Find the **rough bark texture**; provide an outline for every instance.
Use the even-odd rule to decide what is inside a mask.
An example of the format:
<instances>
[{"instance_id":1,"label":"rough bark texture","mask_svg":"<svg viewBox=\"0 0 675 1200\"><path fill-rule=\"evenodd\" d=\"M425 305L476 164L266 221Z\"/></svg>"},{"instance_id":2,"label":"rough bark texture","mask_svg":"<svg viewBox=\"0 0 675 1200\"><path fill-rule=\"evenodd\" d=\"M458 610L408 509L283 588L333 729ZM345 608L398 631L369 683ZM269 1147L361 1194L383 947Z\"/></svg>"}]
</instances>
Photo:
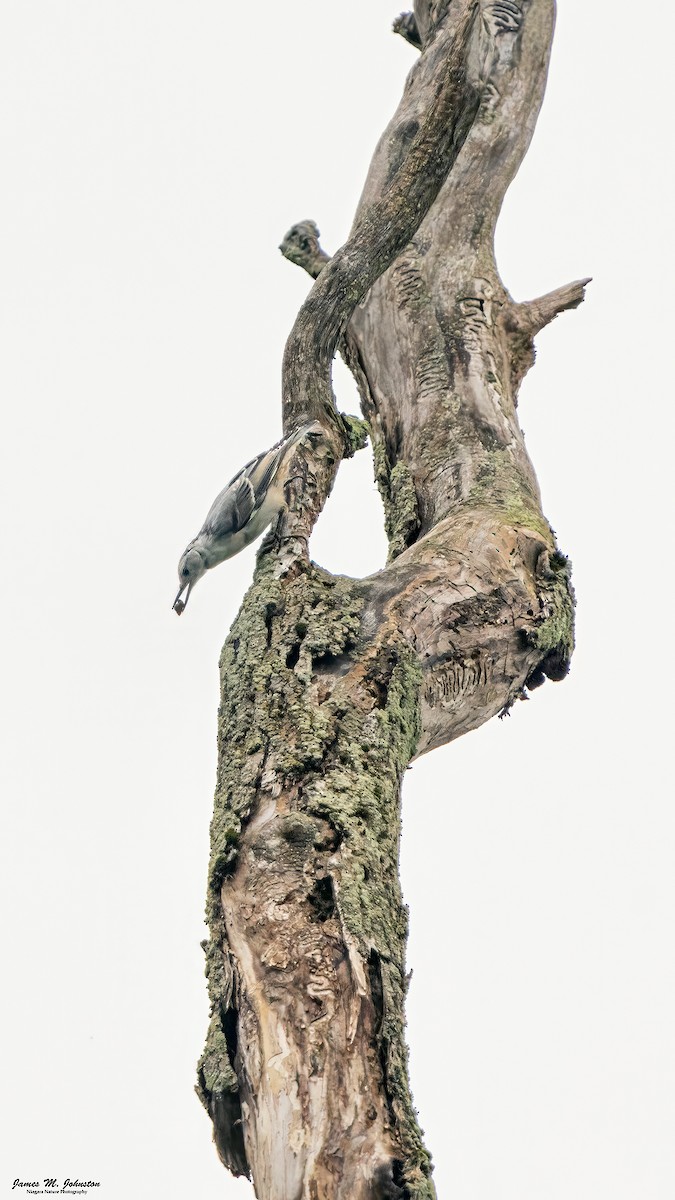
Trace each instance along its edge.
<instances>
[{"instance_id":1,"label":"rough bark texture","mask_svg":"<svg viewBox=\"0 0 675 1200\"><path fill-rule=\"evenodd\" d=\"M260 1200L374 1200L378 1197L432 1198L436 1193L408 1087L404 1023L406 918L397 873L401 777L412 758L506 711L526 689L565 676L573 646L573 605L568 566L541 511L539 491L515 413L518 386L533 360L533 335L556 315L582 301L584 280L524 305L514 303L496 273L492 234L504 194L528 145L543 94L554 16L553 0L421 2L394 27L420 49L398 110L376 149L350 239L332 259L320 249L314 222L298 224L285 238L281 249L316 279L287 343L284 364L284 425L319 419L325 432L320 446L298 450L279 553L264 555L222 652L218 779L211 836L206 954L212 1017L199 1071L199 1093L213 1121L217 1148L226 1167L252 1177ZM374 447L376 475L385 505L391 559L385 570L363 581L332 576L308 560L307 540L342 459L364 441L363 423L337 414L330 384L330 364L338 347L355 373Z\"/></svg>"}]
</instances>

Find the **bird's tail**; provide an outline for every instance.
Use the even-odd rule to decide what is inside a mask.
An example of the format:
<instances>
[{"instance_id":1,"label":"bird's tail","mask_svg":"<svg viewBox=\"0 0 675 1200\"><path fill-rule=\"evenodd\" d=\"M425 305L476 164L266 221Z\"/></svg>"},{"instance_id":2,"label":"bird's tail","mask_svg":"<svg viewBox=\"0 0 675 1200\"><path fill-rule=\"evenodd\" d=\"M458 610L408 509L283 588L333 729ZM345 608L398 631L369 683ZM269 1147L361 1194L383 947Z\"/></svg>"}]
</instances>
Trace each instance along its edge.
<instances>
[{"instance_id":1,"label":"bird's tail","mask_svg":"<svg viewBox=\"0 0 675 1200\"><path fill-rule=\"evenodd\" d=\"M319 439L322 435L322 428L318 420L299 427L281 439L277 445L277 452L274 458L274 463L271 474L275 474L281 463L295 446L306 438L315 439Z\"/></svg>"},{"instance_id":2,"label":"bird's tail","mask_svg":"<svg viewBox=\"0 0 675 1200\"><path fill-rule=\"evenodd\" d=\"M240 474L246 476L252 484L256 498L255 508L259 508L264 502L267 491L280 470L282 462L297 443L307 437L321 437L321 427L319 422L311 422L302 426L282 438L268 450L258 456L245 466Z\"/></svg>"},{"instance_id":3,"label":"bird's tail","mask_svg":"<svg viewBox=\"0 0 675 1200\"><path fill-rule=\"evenodd\" d=\"M285 437L281 439L280 445L283 445L289 449L306 437L313 437L319 439L322 435L322 429L321 424L317 421L305 424Z\"/></svg>"},{"instance_id":4,"label":"bird's tail","mask_svg":"<svg viewBox=\"0 0 675 1200\"><path fill-rule=\"evenodd\" d=\"M275 473L281 461L293 448L293 447L306 438L319 439L322 435L322 427L318 421L314 421L303 425L281 438L279 442L272 449L277 451L274 457L274 466L273 470Z\"/></svg>"}]
</instances>

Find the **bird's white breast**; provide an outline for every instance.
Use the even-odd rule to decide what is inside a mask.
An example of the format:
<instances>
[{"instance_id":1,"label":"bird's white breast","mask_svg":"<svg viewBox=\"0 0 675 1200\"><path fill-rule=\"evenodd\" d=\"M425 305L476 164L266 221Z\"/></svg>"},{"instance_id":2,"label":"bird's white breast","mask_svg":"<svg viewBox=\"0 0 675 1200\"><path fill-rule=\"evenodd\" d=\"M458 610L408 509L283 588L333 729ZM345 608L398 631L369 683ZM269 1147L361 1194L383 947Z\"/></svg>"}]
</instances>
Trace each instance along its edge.
<instances>
[{"instance_id":1,"label":"bird's white breast","mask_svg":"<svg viewBox=\"0 0 675 1200\"><path fill-rule=\"evenodd\" d=\"M279 512L284 506L283 488L273 486L268 489L264 502L242 529L233 534L212 543L209 547L209 568L232 557L257 539L277 516Z\"/></svg>"}]
</instances>

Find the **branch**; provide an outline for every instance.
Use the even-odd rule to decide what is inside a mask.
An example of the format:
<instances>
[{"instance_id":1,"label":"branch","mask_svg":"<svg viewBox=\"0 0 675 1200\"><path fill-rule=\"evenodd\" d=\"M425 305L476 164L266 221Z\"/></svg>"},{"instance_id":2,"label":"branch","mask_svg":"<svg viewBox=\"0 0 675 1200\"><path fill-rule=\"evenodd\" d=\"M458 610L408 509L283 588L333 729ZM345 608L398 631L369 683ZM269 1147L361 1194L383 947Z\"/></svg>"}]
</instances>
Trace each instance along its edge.
<instances>
[{"instance_id":1,"label":"branch","mask_svg":"<svg viewBox=\"0 0 675 1200\"><path fill-rule=\"evenodd\" d=\"M432 0L414 0L414 12L415 22L423 45L425 45L431 32L433 19L431 11L432 7Z\"/></svg>"},{"instance_id":2,"label":"branch","mask_svg":"<svg viewBox=\"0 0 675 1200\"><path fill-rule=\"evenodd\" d=\"M330 379L331 365L340 336L361 299L410 240L435 199L453 165L477 115L480 96L467 76L467 49L478 8L477 0L466 0L455 6L435 34L433 62L427 65L423 54L417 65L424 68L411 75L410 87L417 92L424 109L411 141L411 128L399 129L401 157L385 192L362 212L349 240L325 266L298 314L285 348L283 371L284 428L289 429L308 420L320 419L329 426L335 422L335 408Z\"/></svg>"},{"instance_id":3,"label":"branch","mask_svg":"<svg viewBox=\"0 0 675 1200\"><path fill-rule=\"evenodd\" d=\"M316 223L311 220L306 220L291 227L284 237L279 247L283 256L306 271L312 278L316 278L332 257L324 251L318 240L320 234ZM363 414L368 421L372 419L374 412L373 398L364 365L360 355L358 344L348 325L340 339L338 349L353 377L359 393Z\"/></svg>"},{"instance_id":4,"label":"branch","mask_svg":"<svg viewBox=\"0 0 675 1200\"><path fill-rule=\"evenodd\" d=\"M402 13L394 20L392 28L394 33L401 35L408 43L418 50L422 48L422 40L417 25L414 13L411 12Z\"/></svg>"},{"instance_id":5,"label":"branch","mask_svg":"<svg viewBox=\"0 0 675 1200\"><path fill-rule=\"evenodd\" d=\"M591 276L562 286L532 301L515 306L511 317L517 330L533 337L558 316L561 312L577 308L584 300L586 287L591 281Z\"/></svg>"},{"instance_id":6,"label":"branch","mask_svg":"<svg viewBox=\"0 0 675 1200\"><path fill-rule=\"evenodd\" d=\"M537 480L523 443L516 415L517 387L532 359L531 338L507 333L506 324L516 308L501 281L494 259L494 231L504 195L529 144L543 95L555 13L553 0L509 0L510 26L505 30L499 2L481 6L481 21L471 48L472 69L483 81L483 105L454 167L418 231L387 273L379 278L353 316L349 329L371 384L373 416L369 418L382 443L383 477L404 464L417 497L420 519L418 532L409 523L406 537L421 538L446 518L459 519L459 507L495 509L550 538L550 531L542 517ZM396 129L413 126L420 116L419 97L407 87L397 113L375 150L355 223L380 194L397 161ZM417 0L414 13L425 45L420 64L434 54L437 37L429 26L432 0ZM403 367L397 372L391 361L396 354Z\"/></svg>"},{"instance_id":7,"label":"branch","mask_svg":"<svg viewBox=\"0 0 675 1200\"><path fill-rule=\"evenodd\" d=\"M286 234L279 247L282 255L290 261L304 269L312 278L316 279L326 263L330 260L330 256L324 252L319 243L320 232L315 222L308 219L294 225Z\"/></svg>"},{"instance_id":8,"label":"branch","mask_svg":"<svg viewBox=\"0 0 675 1200\"><path fill-rule=\"evenodd\" d=\"M383 190L361 210L348 242L322 265L314 225L307 221L292 250L297 258L319 271L315 284L301 307L285 347L282 376L283 425L286 432L306 422L320 421L326 435L316 454L307 453L310 463L303 485L290 493L284 535L285 551L280 569L287 571L296 561L308 558L308 537L332 487L339 462L350 445L332 391L331 368L338 345L359 302L411 239L443 186L476 118L480 102L480 93L468 77L469 44L479 10L478 0L460 0L435 27L432 52L422 54L409 77L405 94L415 96L420 117L412 123L407 119L387 136L397 152ZM352 358L357 361L359 352L355 346Z\"/></svg>"}]
</instances>

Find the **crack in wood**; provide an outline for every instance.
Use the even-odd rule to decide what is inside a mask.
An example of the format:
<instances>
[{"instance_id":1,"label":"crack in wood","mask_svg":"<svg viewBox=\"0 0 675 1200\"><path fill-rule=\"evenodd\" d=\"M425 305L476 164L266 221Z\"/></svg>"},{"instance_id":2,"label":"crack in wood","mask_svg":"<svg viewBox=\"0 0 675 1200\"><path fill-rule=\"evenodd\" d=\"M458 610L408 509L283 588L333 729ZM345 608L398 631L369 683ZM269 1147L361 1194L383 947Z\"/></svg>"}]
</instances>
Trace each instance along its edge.
<instances>
[{"instance_id":1,"label":"crack in wood","mask_svg":"<svg viewBox=\"0 0 675 1200\"><path fill-rule=\"evenodd\" d=\"M426 685L423 692L424 701L432 709L449 701L454 703L480 687L488 686L489 673L492 663L487 658L476 661L464 661L448 664L441 668L435 670L432 679Z\"/></svg>"},{"instance_id":2,"label":"crack in wood","mask_svg":"<svg viewBox=\"0 0 675 1200\"><path fill-rule=\"evenodd\" d=\"M493 0L485 6L484 19L493 35L497 36L502 33L518 33L523 25L523 4L512 0Z\"/></svg>"}]
</instances>

